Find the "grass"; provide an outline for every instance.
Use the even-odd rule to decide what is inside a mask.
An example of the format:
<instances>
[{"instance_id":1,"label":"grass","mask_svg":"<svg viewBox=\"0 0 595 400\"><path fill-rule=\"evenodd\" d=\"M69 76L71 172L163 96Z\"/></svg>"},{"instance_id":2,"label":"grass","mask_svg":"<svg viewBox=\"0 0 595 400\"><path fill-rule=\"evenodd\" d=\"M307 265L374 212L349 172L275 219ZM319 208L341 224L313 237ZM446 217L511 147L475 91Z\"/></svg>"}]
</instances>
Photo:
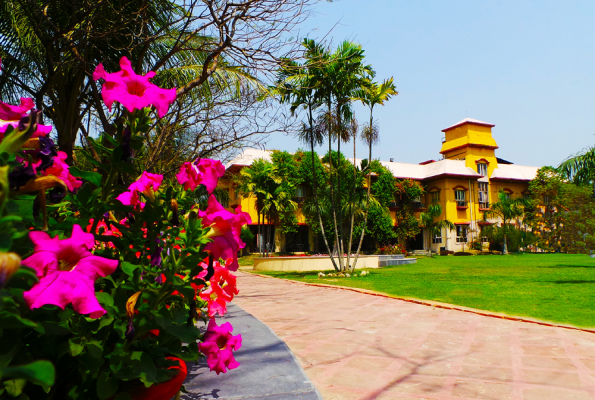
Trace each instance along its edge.
<instances>
[{"instance_id":1,"label":"grass","mask_svg":"<svg viewBox=\"0 0 595 400\"><path fill-rule=\"evenodd\" d=\"M418 259L417 264L370 270L371 274L366 277L338 278L318 278L317 272L258 272L275 277L310 282L323 283L368 289L396 296L436 301L497 312L584 327L595 327L595 260L585 255L550 254L513 254L507 256L439 257Z\"/></svg>"}]
</instances>

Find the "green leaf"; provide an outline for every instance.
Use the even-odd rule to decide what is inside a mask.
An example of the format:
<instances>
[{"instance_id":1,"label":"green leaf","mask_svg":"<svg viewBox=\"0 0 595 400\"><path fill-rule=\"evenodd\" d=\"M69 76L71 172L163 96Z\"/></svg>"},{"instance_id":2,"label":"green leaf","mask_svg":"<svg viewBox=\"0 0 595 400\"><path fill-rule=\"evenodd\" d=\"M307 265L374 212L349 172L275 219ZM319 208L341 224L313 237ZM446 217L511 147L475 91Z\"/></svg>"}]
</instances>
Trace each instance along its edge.
<instances>
[{"instance_id":1,"label":"green leaf","mask_svg":"<svg viewBox=\"0 0 595 400\"><path fill-rule=\"evenodd\" d=\"M96 172L87 171L83 171L78 168L74 166L71 166L69 170L72 175L76 177L79 177L93 184L98 187L101 186L102 179L102 175Z\"/></svg>"},{"instance_id":2,"label":"green leaf","mask_svg":"<svg viewBox=\"0 0 595 400\"><path fill-rule=\"evenodd\" d=\"M129 262L123 262L121 265L123 272L130 276L133 276L134 274L134 270L135 270L140 266Z\"/></svg>"},{"instance_id":3,"label":"green leaf","mask_svg":"<svg viewBox=\"0 0 595 400\"><path fill-rule=\"evenodd\" d=\"M0 232L0 252L7 252L11 249L12 245L12 236L10 232L4 231L5 232Z\"/></svg>"},{"instance_id":4,"label":"green leaf","mask_svg":"<svg viewBox=\"0 0 595 400\"><path fill-rule=\"evenodd\" d=\"M70 341L69 339L69 346L70 352L72 356L77 356L83 351L84 347L81 343L78 343L71 339Z\"/></svg>"},{"instance_id":5,"label":"green leaf","mask_svg":"<svg viewBox=\"0 0 595 400\"><path fill-rule=\"evenodd\" d=\"M114 301L110 294L109 294L105 292L96 292L95 294L97 299L101 305L112 306L114 305Z\"/></svg>"},{"instance_id":6,"label":"green leaf","mask_svg":"<svg viewBox=\"0 0 595 400\"><path fill-rule=\"evenodd\" d=\"M109 398L115 394L119 387L118 381L115 377L110 376L108 372L102 372L97 381L97 394L100 400Z\"/></svg>"},{"instance_id":7,"label":"green leaf","mask_svg":"<svg viewBox=\"0 0 595 400\"><path fill-rule=\"evenodd\" d=\"M44 360L39 360L25 365L5 368L2 372L3 378L24 379L33 383L44 387L48 387L54 385L55 375L55 370L53 365L50 361Z\"/></svg>"},{"instance_id":8,"label":"green leaf","mask_svg":"<svg viewBox=\"0 0 595 400\"><path fill-rule=\"evenodd\" d=\"M26 383L26 379L16 379L12 380L4 381L4 385L7 392L10 396L15 397L19 396L21 394L24 387Z\"/></svg>"},{"instance_id":9,"label":"green leaf","mask_svg":"<svg viewBox=\"0 0 595 400\"><path fill-rule=\"evenodd\" d=\"M36 328L37 324L34 322L27 319L22 318L18 315L12 314L6 311L2 311L0 314L0 327L7 329L32 328Z\"/></svg>"}]
</instances>

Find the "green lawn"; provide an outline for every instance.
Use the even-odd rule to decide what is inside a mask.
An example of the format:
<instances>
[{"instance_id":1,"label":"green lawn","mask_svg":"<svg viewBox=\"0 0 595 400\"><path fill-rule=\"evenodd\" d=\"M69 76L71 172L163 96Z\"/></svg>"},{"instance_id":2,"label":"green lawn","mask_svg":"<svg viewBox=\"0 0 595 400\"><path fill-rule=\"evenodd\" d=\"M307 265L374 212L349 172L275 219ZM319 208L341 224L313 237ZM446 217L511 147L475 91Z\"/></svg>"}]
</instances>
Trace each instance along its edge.
<instances>
[{"instance_id":1,"label":"green lawn","mask_svg":"<svg viewBox=\"0 0 595 400\"><path fill-rule=\"evenodd\" d=\"M264 272L271 276L302 281L332 284L368 289L396 296L430 300L504 313L515 316L525 316L554 322L586 327L595 327L595 259L584 255L548 254L517 254L505 256L439 257L418 259L417 264L370 270L371 274L367 277L337 278L317 278L317 272L294 273L288 272Z\"/></svg>"}]
</instances>

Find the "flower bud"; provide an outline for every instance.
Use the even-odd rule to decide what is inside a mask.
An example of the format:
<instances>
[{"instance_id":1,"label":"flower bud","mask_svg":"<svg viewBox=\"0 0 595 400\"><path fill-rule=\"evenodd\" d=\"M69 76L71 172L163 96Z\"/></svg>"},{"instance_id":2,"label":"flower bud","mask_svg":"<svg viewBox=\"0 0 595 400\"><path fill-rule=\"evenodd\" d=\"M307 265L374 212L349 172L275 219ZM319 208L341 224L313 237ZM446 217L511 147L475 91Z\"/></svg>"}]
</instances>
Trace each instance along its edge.
<instances>
[{"instance_id":1,"label":"flower bud","mask_svg":"<svg viewBox=\"0 0 595 400\"><path fill-rule=\"evenodd\" d=\"M4 287L5 285L15 272L19 269L21 264L21 259L16 253L10 252L8 253L0 253L0 288Z\"/></svg>"}]
</instances>

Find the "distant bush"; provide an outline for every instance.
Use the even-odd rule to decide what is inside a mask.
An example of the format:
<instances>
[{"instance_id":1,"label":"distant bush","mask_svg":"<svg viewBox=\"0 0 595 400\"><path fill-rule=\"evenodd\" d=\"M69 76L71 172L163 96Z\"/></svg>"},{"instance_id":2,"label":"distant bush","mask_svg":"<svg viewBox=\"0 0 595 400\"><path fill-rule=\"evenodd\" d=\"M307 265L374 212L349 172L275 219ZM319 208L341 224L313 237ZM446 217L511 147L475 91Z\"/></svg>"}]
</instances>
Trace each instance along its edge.
<instances>
[{"instance_id":1,"label":"distant bush","mask_svg":"<svg viewBox=\"0 0 595 400\"><path fill-rule=\"evenodd\" d=\"M392 245L390 244L385 246L381 247L376 250L375 254L386 255L405 254L407 253L404 245L400 244L396 244Z\"/></svg>"},{"instance_id":2,"label":"distant bush","mask_svg":"<svg viewBox=\"0 0 595 400\"><path fill-rule=\"evenodd\" d=\"M444 250L440 252L441 257L442 256L446 256L452 254L454 254L454 251L446 250Z\"/></svg>"},{"instance_id":3,"label":"distant bush","mask_svg":"<svg viewBox=\"0 0 595 400\"><path fill-rule=\"evenodd\" d=\"M454 252L454 256L471 256L474 254L467 252L460 251L455 253Z\"/></svg>"}]
</instances>

